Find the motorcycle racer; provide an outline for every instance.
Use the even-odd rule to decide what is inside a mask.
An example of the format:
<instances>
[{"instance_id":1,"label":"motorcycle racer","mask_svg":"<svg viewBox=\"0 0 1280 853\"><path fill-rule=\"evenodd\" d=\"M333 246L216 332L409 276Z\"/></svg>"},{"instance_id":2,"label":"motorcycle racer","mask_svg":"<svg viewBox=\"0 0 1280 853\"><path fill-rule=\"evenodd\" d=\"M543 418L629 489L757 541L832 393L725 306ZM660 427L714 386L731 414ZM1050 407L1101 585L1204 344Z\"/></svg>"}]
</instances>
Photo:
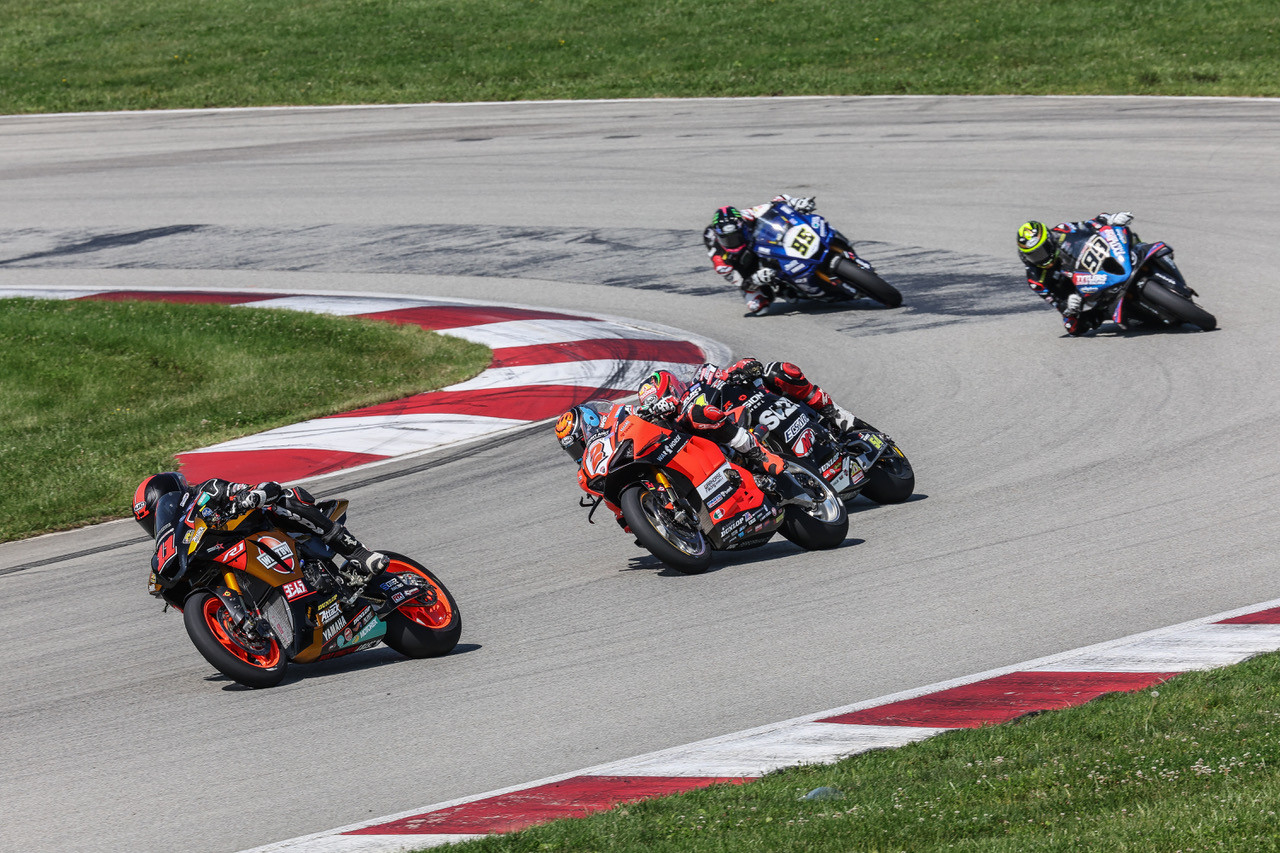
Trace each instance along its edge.
<instances>
[{"instance_id":1,"label":"motorcycle racer","mask_svg":"<svg viewBox=\"0 0 1280 853\"><path fill-rule=\"evenodd\" d=\"M744 209L727 206L718 208L703 235L704 242L715 270L742 291L748 312L753 315L762 313L775 299L773 284L777 278L777 269L772 261L764 261L752 250L754 222L775 204L786 203L799 213L808 214L817 209L814 197L797 197L780 194L767 203Z\"/></svg>"},{"instance_id":2,"label":"motorcycle racer","mask_svg":"<svg viewBox=\"0 0 1280 853\"><path fill-rule=\"evenodd\" d=\"M180 508L194 502L197 514L211 526L216 527L235 516L253 509L262 509L285 531L314 535L347 560L342 569L362 584L390 563L386 555L368 549L343 526L331 519L315 506L315 497L300 487L285 488L276 482L268 481L253 486L213 477L196 486L191 486L180 472L163 472L144 479L135 492L133 507L134 520L159 544L171 520L160 519L164 527L157 533L157 503L167 495L175 495Z\"/></svg>"},{"instance_id":3,"label":"motorcycle racer","mask_svg":"<svg viewBox=\"0 0 1280 853\"><path fill-rule=\"evenodd\" d=\"M812 408L837 435L856 429L869 428L868 424L838 404L827 392L807 378L798 366L789 362L771 362L767 365L752 357L746 357L728 367L723 368L711 363L704 363L695 375L697 381L717 391L730 381L739 381L762 386L767 390Z\"/></svg>"},{"instance_id":4,"label":"motorcycle racer","mask_svg":"<svg viewBox=\"0 0 1280 853\"><path fill-rule=\"evenodd\" d=\"M781 457L764 447L753 434L744 429L723 410L709 401L701 382L688 385L666 370L656 370L639 387L639 400L635 414L648 419L668 422L679 431L698 435L737 452L744 457L752 473L776 477L784 471L785 463Z\"/></svg>"},{"instance_id":5,"label":"motorcycle racer","mask_svg":"<svg viewBox=\"0 0 1280 853\"><path fill-rule=\"evenodd\" d=\"M1106 318L1099 308L1083 310L1083 300L1071 281L1076 259L1067 256L1062 250L1063 237L1083 230L1094 231L1103 226L1127 226L1133 219L1132 213L1123 211L1114 214L1102 213L1090 220L1060 223L1051 228L1038 221L1029 221L1020 226L1016 235L1020 257L1025 266L1028 284L1032 290L1062 314L1064 326L1068 335L1080 336L1097 328ZM1137 234L1131 232L1134 242L1138 241Z\"/></svg>"}]
</instances>

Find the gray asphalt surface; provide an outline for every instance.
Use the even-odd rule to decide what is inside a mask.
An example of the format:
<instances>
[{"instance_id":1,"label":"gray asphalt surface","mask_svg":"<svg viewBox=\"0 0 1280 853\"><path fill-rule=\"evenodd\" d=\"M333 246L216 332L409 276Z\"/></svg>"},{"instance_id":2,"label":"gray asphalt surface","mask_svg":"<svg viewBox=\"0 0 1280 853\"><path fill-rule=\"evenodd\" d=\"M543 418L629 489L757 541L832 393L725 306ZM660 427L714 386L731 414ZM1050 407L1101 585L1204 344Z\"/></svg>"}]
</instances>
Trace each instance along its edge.
<instances>
[{"instance_id":1,"label":"gray asphalt surface","mask_svg":"<svg viewBox=\"0 0 1280 853\"><path fill-rule=\"evenodd\" d=\"M148 548L130 521L0 547L1 849L36 851L232 851L904 690L1276 597L1280 413L1272 241L1280 222L1280 103L1273 100L952 98L872 98L499 105L0 118L0 288L37 284L339 290L492 299L645 318L727 342L737 353L795 360L850 408L897 437L917 468L917 499L893 508L857 501L846 546L807 555L784 541L722 560L703 577L668 573L608 523L587 526L571 467L543 427L503 442L319 481L313 491L352 499L351 526L366 542L435 560L465 612L462 646L449 658L413 663L385 649L293 672L279 689L245 692L216 674L190 646L177 613L164 614L144 592ZM1057 317L1022 285L1012 234L1024 218L1073 219L1128 208L1143 238L1168 240L1220 331L1064 338ZM906 296L906 308L807 309L754 319L708 269L697 235L717 204L755 204L780 191L816 195L823 211Z\"/></svg>"}]
</instances>

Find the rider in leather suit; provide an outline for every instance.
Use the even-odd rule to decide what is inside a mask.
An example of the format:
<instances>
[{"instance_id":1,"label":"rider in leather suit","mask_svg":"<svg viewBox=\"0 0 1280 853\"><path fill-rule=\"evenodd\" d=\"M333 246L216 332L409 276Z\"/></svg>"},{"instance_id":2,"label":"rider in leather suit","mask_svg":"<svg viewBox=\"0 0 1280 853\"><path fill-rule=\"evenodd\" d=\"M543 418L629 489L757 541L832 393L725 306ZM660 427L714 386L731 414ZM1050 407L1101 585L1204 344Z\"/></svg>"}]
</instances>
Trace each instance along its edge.
<instances>
[{"instance_id":1,"label":"rider in leather suit","mask_svg":"<svg viewBox=\"0 0 1280 853\"><path fill-rule=\"evenodd\" d=\"M346 559L343 570L365 581L387 566L390 560L382 553L369 550L342 525L331 519L316 507L314 497L301 487L284 488L278 482L268 481L252 486L213 477L196 486L191 486L180 472L166 472L145 478L136 490L133 507L134 517L148 534L159 541L156 529L156 503L165 495L178 492L181 507L194 503L197 515L214 527L250 509L260 508L269 515L286 531L314 535ZM167 532L163 527L159 534Z\"/></svg>"},{"instance_id":2,"label":"rider in leather suit","mask_svg":"<svg viewBox=\"0 0 1280 853\"><path fill-rule=\"evenodd\" d=\"M752 233L755 220L766 213L775 203L787 203L798 212L804 214L812 213L816 207L815 198L778 195L768 203L741 210L728 206L717 209L710 224L704 231L703 239L715 270L742 291L748 312L752 314L760 314L774 301L773 285L777 278L777 270L771 261L765 262L752 251Z\"/></svg>"},{"instance_id":3,"label":"rider in leather suit","mask_svg":"<svg viewBox=\"0 0 1280 853\"><path fill-rule=\"evenodd\" d=\"M707 399L704 387L698 383L687 385L667 370L658 370L649 376L641 386L635 414L650 420L667 421L677 430L705 438L742 454L753 473L774 476L781 474L785 466L784 460L766 448L749 432L742 427L725 412Z\"/></svg>"},{"instance_id":4,"label":"rider in leather suit","mask_svg":"<svg viewBox=\"0 0 1280 853\"><path fill-rule=\"evenodd\" d=\"M772 362L765 364L754 358L747 357L726 368L709 363L703 364L694 376L696 381L718 390L732 379L760 384L767 390L803 404L815 410L837 435L855 429L868 428L868 424L842 407L825 391L806 377L798 366L789 362Z\"/></svg>"},{"instance_id":5,"label":"rider in leather suit","mask_svg":"<svg viewBox=\"0 0 1280 853\"><path fill-rule=\"evenodd\" d=\"M1093 231L1102 226L1126 226L1133 220L1132 214L1126 211L1112 214L1102 213L1090 220L1061 223L1051 228L1038 221L1028 221L1018 228L1017 239L1020 256L1026 268L1027 281L1031 289L1062 314L1064 326L1069 336L1080 336L1097 328L1106 318L1099 308L1083 310L1082 299L1071 280L1076 259L1067 257L1062 250L1063 237L1084 230ZM1131 232L1134 242L1138 241L1137 234Z\"/></svg>"}]
</instances>

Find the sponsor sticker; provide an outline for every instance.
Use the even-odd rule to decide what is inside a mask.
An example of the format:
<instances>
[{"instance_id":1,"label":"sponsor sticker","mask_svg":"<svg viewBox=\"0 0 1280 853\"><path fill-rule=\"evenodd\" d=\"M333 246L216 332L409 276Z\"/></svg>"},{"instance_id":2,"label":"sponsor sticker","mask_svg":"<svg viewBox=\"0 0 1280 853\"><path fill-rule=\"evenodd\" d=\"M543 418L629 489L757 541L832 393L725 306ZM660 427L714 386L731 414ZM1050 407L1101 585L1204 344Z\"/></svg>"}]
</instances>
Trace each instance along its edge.
<instances>
[{"instance_id":1,"label":"sponsor sticker","mask_svg":"<svg viewBox=\"0 0 1280 853\"><path fill-rule=\"evenodd\" d=\"M784 440L790 442L809 422L809 416L802 414L796 421L789 425L784 435Z\"/></svg>"},{"instance_id":2,"label":"sponsor sticker","mask_svg":"<svg viewBox=\"0 0 1280 853\"><path fill-rule=\"evenodd\" d=\"M727 462L719 468L701 484L697 487L697 491L704 501L723 487L728 484L728 472L730 468Z\"/></svg>"},{"instance_id":3,"label":"sponsor sticker","mask_svg":"<svg viewBox=\"0 0 1280 853\"><path fill-rule=\"evenodd\" d=\"M265 566L283 574L292 573L294 565L294 552L288 543L268 536L261 536L257 539L260 550L259 560ZM268 551L276 562L265 562L262 555Z\"/></svg>"},{"instance_id":4,"label":"sponsor sticker","mask_svg":"<svg viewBox=\"0 0 1280 853\"><path fill-rule=\"evenodd\" d=\"M792 447L795 455L802 457L809 455L816 440L816 434L812 428L805 430L795 442ZM804 421L807 422L807 415Z\"/></svg>"},{"instance_id":5,"label":"sponsor sticker","mask_svg":"<svg viewBox=\"0 0 1280 853\"><path fill-rule=\"evenodd\" d=\"M282 590L287 600L291 601L304 596L310 592L306 586L305 581L298 579L282 585Z\"/></svg>"}]
</instances>

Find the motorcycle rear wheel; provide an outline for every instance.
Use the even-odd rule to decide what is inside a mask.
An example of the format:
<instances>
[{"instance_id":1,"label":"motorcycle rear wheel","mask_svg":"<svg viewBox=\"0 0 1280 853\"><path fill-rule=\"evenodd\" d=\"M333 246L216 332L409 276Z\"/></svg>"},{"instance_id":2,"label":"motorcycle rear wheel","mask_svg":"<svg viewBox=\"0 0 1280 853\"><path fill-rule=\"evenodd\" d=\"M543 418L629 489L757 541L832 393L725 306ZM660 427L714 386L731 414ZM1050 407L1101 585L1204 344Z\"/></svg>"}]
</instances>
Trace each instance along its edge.
<instances>
[{"instance_id":1,"label":"motorcycle rear wheel","mask_svg":"<svg viewBox=\"0 0 1280 853\"><path fill-rule=\"evenodd\" d=\"M709 542L702 532L698 531L695 539L676 525L656 494L640 485L634 485L627 488L620 497L620 505L629 528L643 547L670 568L685 574L701 574L710 567L712 554Z\"/></svg>"},{"instance_id":2,"label":"motorcycle rear wheel","mask_svg":"<svg viewBox=\"0 0 1280 853\"><path fill-rule=\"evenodd\" d=\"M891 308L901 307L903 299L902 294L893 286L874 273L863 269L854 262L842 257L836 257L832 264L833 273L841 279L864 293L871 298Z\"/></svg>"},{"instance_id":3,"label":"motorcycle rear wheel","mask_svg":"<svg viewBox=\"0 0 1280 853\"><path fill-rule=\"evenodd\" d=\"M275 686L283 680L287 666L287 661L276 639L250 639L231 623L230 613L220 599L206 591L199 591L187 598L183 608L184 624L193 644L205 659L223 674L242 685L253 688L266 688Z\"/></svg>"},{"instance_id":4,"label":"motorcycle rear wheel","mask_svg":"<svg viewBox=\"0 0 1280 853\"><path fill-rule=\"evenodd\" d=\"M913 470L908 460L895 447L887 450L866 473L867 480L860 493L876 503L885 504L902 503L909 499L914 491L915 479Z\"/></svg>"},{"instance_id":5,"label":"motorcycle rear wheel","mask_svg":"<svg viewBox=\"0 0 1280 853\"><path fill-rule=\"evenodd\" d=\"M1149 281L1142 292L1142 297L1162 311L1177 318L1179 322L1196 326L1204 331L1210 331L1216 328L1216 318L1190 300L1170 291L1156 281Z\"/></svg>"},{"instance_id":6,"label":"motorcycle rear wheel","mask_svg":"<svg viewBox=\"0 0 1280 853\"><path fill-rule=\"evenodd\" d=\"M416 603L405 604L388 614L385 620L387 629L382 641L389 647L407 657L414 658L440 657L456 648L462 629L461 614L455 599L445 586L431 571L412 559L402 555L388 552L390 563L386 571L397 573L412 573L419 579L418 584L428 586L434 594L434 600L427 603Z\"/></svg>"},{"instance_id":7,"label":"motorcycle rear wheel","mask_svg":"<svg viewBox=\"0 0 1280 853\"><path fill-rule=\"evenodd\" d=\"M780 530L785 538L806 550L822 550L834 548L843 543L848 534L849 518L843 503L821 476L795 462L787 462L787 473L791 474L810 495L820 502L813 510L807 510L795 504L787 505L784 510L784 520Z\"/></svg>"}]
</instances>

